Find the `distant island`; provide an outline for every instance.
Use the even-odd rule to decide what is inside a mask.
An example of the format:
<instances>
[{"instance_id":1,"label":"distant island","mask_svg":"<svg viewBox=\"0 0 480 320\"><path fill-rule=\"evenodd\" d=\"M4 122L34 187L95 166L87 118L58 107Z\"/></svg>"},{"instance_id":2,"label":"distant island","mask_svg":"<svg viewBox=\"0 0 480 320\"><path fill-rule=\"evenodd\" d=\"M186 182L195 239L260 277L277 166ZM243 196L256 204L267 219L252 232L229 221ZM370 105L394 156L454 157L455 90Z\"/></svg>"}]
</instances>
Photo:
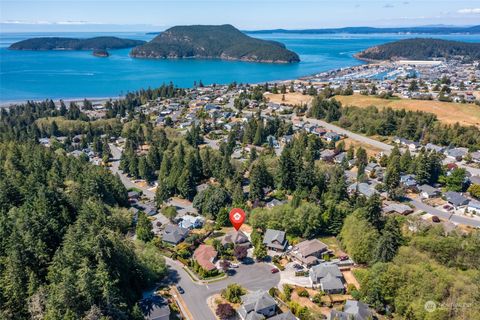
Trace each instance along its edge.
<instances>
[{"instance_id":1,"label":"distant island","mask_svg":"<svg viewBox=\"0 0 480 320\"><path fill-rule=\"evenodd\" d=\"M261 30L243 31L248 34L269 33L315 34L336 34L340 33L355 34L480 34L480 25L464 27L439 25L433 26L404 27L392 28L359 27L330 28L320 29L303 29L297 30L279 29Z\"/></svg>"},{"instance_id":2,"label":"distant island","mask_svg":"<svg viewBox=\"0 0 480 320\"><path fill-rule=\"evenodd\" d=\"M269 41L253 38L246 35L231 25L210 26L206 25L195 25L193 26L179 26L173 27L163 32L146 44L133 48L130 54L132 57L139 58L164 59L169 58L208 58L256 62L277 63L291 63L300 61L299 56L295 53L287 49L283 44L273 41Z\"/></svg>"},{"instance_id":3,"label":"distant island","mask_svg":"<svg viewBox=\"0 0 480 320\"><path fill-rule=\"evenodd\" d=\"M37 51L54 50L96 50L119 49L134 47L145 43L146 41L126 39L115 37L103 36L105 37L98 37L83 39L56 37L43 37L26 39L12 44L8 49L15 50L33 50Z\"/></svg>"},{"instance_id":4,"label":"distant island","mask_svg":"<svg viewBox=\"0 0 480 320\"><path fill-rule=\"evenodd\" d=\"M435 39L417 38L412 39L407 39L384 44L369 48L355 55L359 59L371 61L398 60L428 60L436 58L442 58L446 59L459 58L471 60L474 59L480 59L480 43L473 43Z\"/></svg>"}]
</instances>

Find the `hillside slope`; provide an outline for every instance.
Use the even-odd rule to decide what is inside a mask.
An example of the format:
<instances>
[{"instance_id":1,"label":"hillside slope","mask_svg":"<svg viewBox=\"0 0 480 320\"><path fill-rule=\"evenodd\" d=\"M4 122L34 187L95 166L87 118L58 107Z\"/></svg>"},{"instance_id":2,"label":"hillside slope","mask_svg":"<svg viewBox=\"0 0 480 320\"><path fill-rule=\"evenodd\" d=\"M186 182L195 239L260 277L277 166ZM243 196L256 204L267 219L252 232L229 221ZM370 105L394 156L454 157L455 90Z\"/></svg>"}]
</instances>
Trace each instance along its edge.
<instances>
[{"instance_id":1,"label":"hillside slope","mask_svg":"<svg viewBox=\"0 0 480 320\"><path fill-rule=\"evenodd\" d=\"M230 25L214 26L197 25L193 26L178 26L170 28L156 37L152 41L131 50L131 56L139 58L151 58L155 59L166 58L215 58L227 60L236 60L258 62L285 63L298 62L300 60L297 54L286 49L284 45L278 42L262 40L249 37L237 29Z\"/></svg>"},{"instance_id":2,"label":"hillside slope","mask_svg":"<svg viewBox=\"0 0 480 320\"><path fill-rule=\"evenodd\" d=\"M418 60L427 60L435 58L447 58L460 57L468 59L480 59L480 43L471 43L455 41L451 41L436 39L416 38L397 41L369 48L357 54L356 57L360 59L371 60L399 60L403 59Z\"/></svg>"},{"instance_id":3,"label":"hillside slope","mask_svg":"<svg viewBox=\"0 0 480 320\"><path fill-rule=\"evenodd\" d=\"M31 38L14 43L8 48L14 50L93 50L119 49L133 47L146 43L145 41L137 40L125 39L114 37L108 37L97 37L85 39L54 37L49 37Z\"/></svg>"}]
</instances>

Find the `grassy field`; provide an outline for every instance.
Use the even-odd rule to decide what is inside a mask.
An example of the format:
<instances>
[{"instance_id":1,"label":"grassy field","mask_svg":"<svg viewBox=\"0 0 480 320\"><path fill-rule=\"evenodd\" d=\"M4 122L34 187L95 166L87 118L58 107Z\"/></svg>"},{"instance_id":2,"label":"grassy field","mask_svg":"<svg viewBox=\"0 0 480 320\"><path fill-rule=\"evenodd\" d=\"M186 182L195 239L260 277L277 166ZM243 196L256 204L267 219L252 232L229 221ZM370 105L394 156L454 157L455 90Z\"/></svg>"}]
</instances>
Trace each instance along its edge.
<instances>
[{"instance_id":1,"label":"grassy field","mask_svg":"<svg viewBox=\"0 0 480 320\"><path fill-rule=\"evenodd\" d=\"M293 92L295 93L277 94L265 94L265 97L269 99L270 102L281 104L297 105L310 103L313 97L312 96L304 95L303 94L298 92ZM285 96L285 100L283 102L282 97Z\"/></svg>"},{"instance_id":2,"label":"grassy field","mask_svg":"<svg viewBox=\"0 0 480 320\"><path fill-rule=\"evenodd\" d=\"M356 94L351 96L336 96L335 98L345 106L369 107L373 105L379 107L390 107L393 109L403 109L415 111L422 111L436 114L439 120L448 124L453 124L457 122L464 125L471 125L480 126L480 107L473 104L464 104L444 102L435 101L417 100L404 99L390 100L382 99L380 98Z\"/></svg>"}]
</instances>

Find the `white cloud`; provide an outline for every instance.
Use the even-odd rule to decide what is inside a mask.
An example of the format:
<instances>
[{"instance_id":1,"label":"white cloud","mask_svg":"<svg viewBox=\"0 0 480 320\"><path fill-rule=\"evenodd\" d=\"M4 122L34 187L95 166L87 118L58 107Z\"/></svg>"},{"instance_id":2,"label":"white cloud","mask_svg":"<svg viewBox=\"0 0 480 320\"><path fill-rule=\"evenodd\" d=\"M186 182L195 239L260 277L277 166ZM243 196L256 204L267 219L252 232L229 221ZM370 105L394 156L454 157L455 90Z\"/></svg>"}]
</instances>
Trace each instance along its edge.
<instances>
[{"instance_id":1,"label":"white cloud","mask_svg":"<svg viewBox=\"0 0 480 320\"><path fill-rule=\"evenodd\" d=\"M480 14L480 8L465 8L467 9L462 9L458 10L458 13L463 14Z\"/></svg>"}]
</instances>

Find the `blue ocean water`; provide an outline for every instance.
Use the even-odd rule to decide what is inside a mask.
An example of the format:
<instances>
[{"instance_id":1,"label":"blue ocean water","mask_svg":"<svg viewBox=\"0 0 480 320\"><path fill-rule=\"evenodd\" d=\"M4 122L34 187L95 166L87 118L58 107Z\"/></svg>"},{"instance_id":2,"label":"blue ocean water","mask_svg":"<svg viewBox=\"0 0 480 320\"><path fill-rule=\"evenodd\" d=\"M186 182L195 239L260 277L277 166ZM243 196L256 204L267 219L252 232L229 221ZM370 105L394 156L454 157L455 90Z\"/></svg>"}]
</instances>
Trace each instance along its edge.
<instances>
[{"instance_id":1,"label":"blue ocean water","mask_svg":"<svg viewBox=\"0 0 480 320\"><path fill-rule=\"evenodd\" d=\"M269 33L252 35L259 38L279 41L300 55L301 62L296 64L273 64L212 60L147 60L130 58L128 54L131 49L111 50L109 58L99 58L86 51L46 51L40 52L7 50L8 45L17 41L33 37L48 36L76 37L83 38L97 36L106 34L96 33L0 33L0 102L33 99L57 98L114 97L140 88L155 87L171 81L178 86L187 87L192 86L194 81L201 81L206 84L217 83L229 83L233 81L255 83L267 81L292 79L332 69L361 64L362 62L354 58L353 54L371 46L414 36L410 35L376 34L359 35L343 34L317 35L303 34L275 34ZM438 38L476 42L480 42L480 35L434 35ZM124 33L109 33L107 34L126 38L149 40L155 36L142 33Z\"/></svg>"}]
</instances>

